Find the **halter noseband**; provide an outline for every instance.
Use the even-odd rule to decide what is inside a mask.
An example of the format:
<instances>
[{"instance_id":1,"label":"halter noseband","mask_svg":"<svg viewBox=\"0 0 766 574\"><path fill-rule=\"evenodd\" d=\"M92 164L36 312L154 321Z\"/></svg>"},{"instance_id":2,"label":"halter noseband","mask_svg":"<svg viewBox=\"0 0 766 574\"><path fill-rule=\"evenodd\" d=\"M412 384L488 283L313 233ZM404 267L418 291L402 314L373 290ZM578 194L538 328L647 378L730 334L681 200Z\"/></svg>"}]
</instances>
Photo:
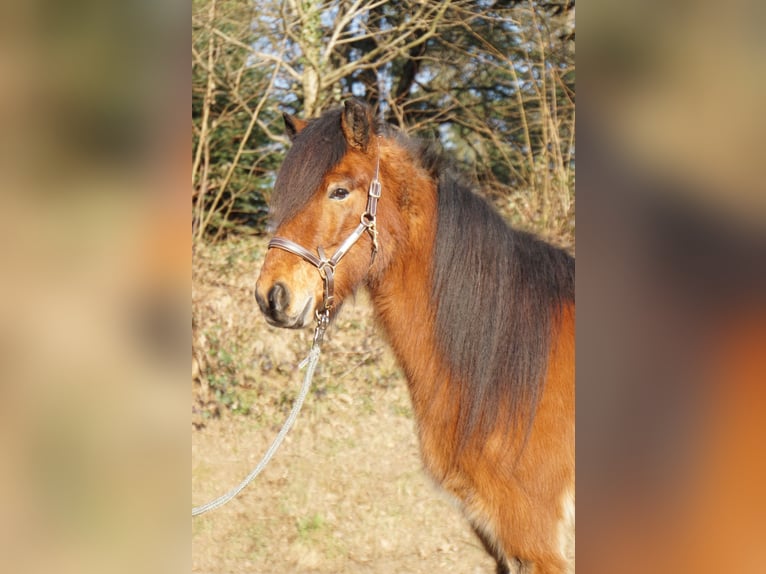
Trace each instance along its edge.
<instances>
[{"instance_id":1,"label":"halter noseband","mask_svg":"<svg viewBox=\"0 0 766 574\"><path fill-rule=\"evenodd\" d=\"M379 180L379 151L375 175L368 189L366 210L362 213L360 224L345 240L329 259L320 245L317 249L318 256L292 240L280 237L271 238L267 249L278 248L299 256L317 269L323 280L323 310L316 312L317 323L325 329L329 321L329 315L334 303L334 275L336 266L340 261L365 232L369 233L372 240L372 251L370 265L371 267L378 250L378 234L376 225L377 209L377 204L381 194L381 184Z\"/></svg>"}]
</instances>

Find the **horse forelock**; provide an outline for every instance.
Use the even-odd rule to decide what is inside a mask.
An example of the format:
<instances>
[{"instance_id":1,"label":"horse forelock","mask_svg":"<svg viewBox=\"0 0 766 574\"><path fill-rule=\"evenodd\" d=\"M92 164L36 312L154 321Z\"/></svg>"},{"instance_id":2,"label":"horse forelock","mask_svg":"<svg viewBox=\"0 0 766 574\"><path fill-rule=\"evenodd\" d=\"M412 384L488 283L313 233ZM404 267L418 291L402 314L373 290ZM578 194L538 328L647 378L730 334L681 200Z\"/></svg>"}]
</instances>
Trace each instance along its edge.
<instances>
[{"instance_id":1,"label":"horse forelock","mask_svg":"<svg viewBox=\"0 0 766 574\"><path fill-rule=\"evenodd\" d=\"M272 225L277 226L293 217L304 207L320 185L326 173L335 167L347 153L348 147L341 128L341 109L337 108L326 112L318 118L310 121L306 127L297 135L280 168L271 197L270 216Z\"/></svg>"}]
</instances>

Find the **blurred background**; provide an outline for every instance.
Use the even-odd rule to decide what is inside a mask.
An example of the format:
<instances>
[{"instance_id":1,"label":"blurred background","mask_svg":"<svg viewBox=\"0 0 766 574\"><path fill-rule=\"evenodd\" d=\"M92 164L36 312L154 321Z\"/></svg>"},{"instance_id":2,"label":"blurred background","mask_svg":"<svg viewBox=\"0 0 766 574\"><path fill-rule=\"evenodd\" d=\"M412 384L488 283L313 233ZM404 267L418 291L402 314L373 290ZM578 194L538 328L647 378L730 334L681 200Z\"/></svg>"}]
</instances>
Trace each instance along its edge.
<instances>
[{"instance_id":1,"label":"blurred background","mask_svg":"<svg viewBox=\"0 0 766 574\"><path fill-rule=\"evenodd\" d=\"M758 2L580 2L579 105L575 134L574 2L249 2L212 0L179 3L32 2L3 5L0 23L0 198L0 355L4 505L0 525L1 571L189 571L189 445L188 342L192 340L192 448L205 448L201 465L235 467L227 477L208 469L194 483L194 502L228 489L272 430L292 395L271 392L295 379L286 366L302 353L301 340L278 342L259 323L249 293L260 260L269 190L286 145L280 126L281 110L309 118L351 94L376 104L384 119L412 134L437 139L509 221L574 250L575 141L579 150L578 212L578 428L579 560L584 572L762 572L766 507L765 482L766 202L761 174L766 97L764 6ZM406 470L389 468L390 501L405 501L397 515L351 504L343 520L374 516L355 563L332 535L335 519L323 506L305 507L318 491L296 482L295 461L318 444L306 438L337 410L350 418L324 436L323 460L349 450L362 435L380 436L411 421L396 369L353 313L346 330L362 334L347 364L367 366L359 378L330 363L314 399L314 413L267 485L294 490L277 521L243 533L227 551L228 524L253 519L241 506L216 524L192 522L192 536L210 543L195 570L264 571L246 561L271 555L267 541L278 532L282 550L300 553L283 571L311 572L325 564L347 564L354 571L412 571L433 556L444 571L458 572L472 546L455 512L410 504L432 494L419 480L416 447L401 430L375 447L409 451ZM426 540L420 548L379 533L403 526ZM237 444L229 426L250 427L249 439ZM432 539L427 535L439 521L457 525ZM410 562L373 562L401 550ZM251 497L268 509L269 496L254 488ZM355 491L352 502L381 498ZM371 425L347 422L366 412ZM191 10L192 67L187 59ZM484 568L479 552L469 568ZM266 387L252 386L267 371ZM341 389L327 384L341 376Z\"/></svg>"},{"instance_id":2,"label":"blurred background","mask_svg":"<svg viewBox=\"0 0 766 574\"><path fill-rule=\"evenodd\" d=\"M766 198L761 168L764 156L766 77L764 70L763 4L755 2L603 2L594 0L580 5L578 149L579 153L577 294L579 311L577 332L579 561L585 572L758 572L763 570L766 505L764 464L766 355Z\"/></svg>"},{"instance_id":3,"label":"blurred background","mask_svg":"<svg viewBox=\"0 0 766 574\"><path fill-rule=\"evenodd\" d=\"M0 570L8 572L165 572L189 568L188 515L188 395L182 382L188 374L189 296L189 72L186 48L189 10L168 3L52 2L4 2L0 19L0 198L0 259L2 266L0 285L0 442L3 451L0 473L4 504L0 517Z\"/></svg>"}]
</instances>

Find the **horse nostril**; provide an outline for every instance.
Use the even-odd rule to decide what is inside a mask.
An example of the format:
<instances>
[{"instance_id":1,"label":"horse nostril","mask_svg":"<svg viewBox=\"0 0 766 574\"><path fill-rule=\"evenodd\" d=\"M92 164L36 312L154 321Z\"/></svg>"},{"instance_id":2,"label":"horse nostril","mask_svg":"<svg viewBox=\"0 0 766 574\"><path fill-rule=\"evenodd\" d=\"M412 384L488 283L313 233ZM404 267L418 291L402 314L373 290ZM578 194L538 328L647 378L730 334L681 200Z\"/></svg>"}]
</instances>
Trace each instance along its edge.
<instances>
[{"instance_id":1,"label":"horse nostril","mask_svg":"<svg viewBox=\"0 0 766 574\"><path fill-rule=\"evenodd\" d=\"M289 294L285 286L281 283L276 283L271 289L268 294L269 309L273 312L284 312L289 304Z\"/></svg>"}]
</instances>

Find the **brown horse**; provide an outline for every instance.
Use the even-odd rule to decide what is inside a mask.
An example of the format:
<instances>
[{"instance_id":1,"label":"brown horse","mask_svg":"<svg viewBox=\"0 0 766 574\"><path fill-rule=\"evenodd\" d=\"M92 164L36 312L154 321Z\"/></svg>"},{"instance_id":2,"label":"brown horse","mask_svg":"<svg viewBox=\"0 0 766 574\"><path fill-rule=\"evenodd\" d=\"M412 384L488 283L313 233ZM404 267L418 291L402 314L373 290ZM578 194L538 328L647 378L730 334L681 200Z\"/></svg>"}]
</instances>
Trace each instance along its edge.
<instances>
[{"instance_id":1,"label":"brown horse","mask_svg":"<svg viewBox=\"0 0 766 574\"><path fill-rule=\"evenodd\" d=\"M363 285L368 289L377 316L406 374L417 425L423 462L431 477L456 499L501 573L522 568L541 574L566 572L564 550L574 518L575 433L574 422L574 260L568 254L529 235L509 228L487 203L464 186L435 151L385 126L375 124L370 107L350 100L343 106L308 122L285 115L286 129L293 143L277 177L270 208L278 237L272 240L256 286L256 300L271 325L294 328L334 315L346 297Z\"/></svg>"}]
</instances>

